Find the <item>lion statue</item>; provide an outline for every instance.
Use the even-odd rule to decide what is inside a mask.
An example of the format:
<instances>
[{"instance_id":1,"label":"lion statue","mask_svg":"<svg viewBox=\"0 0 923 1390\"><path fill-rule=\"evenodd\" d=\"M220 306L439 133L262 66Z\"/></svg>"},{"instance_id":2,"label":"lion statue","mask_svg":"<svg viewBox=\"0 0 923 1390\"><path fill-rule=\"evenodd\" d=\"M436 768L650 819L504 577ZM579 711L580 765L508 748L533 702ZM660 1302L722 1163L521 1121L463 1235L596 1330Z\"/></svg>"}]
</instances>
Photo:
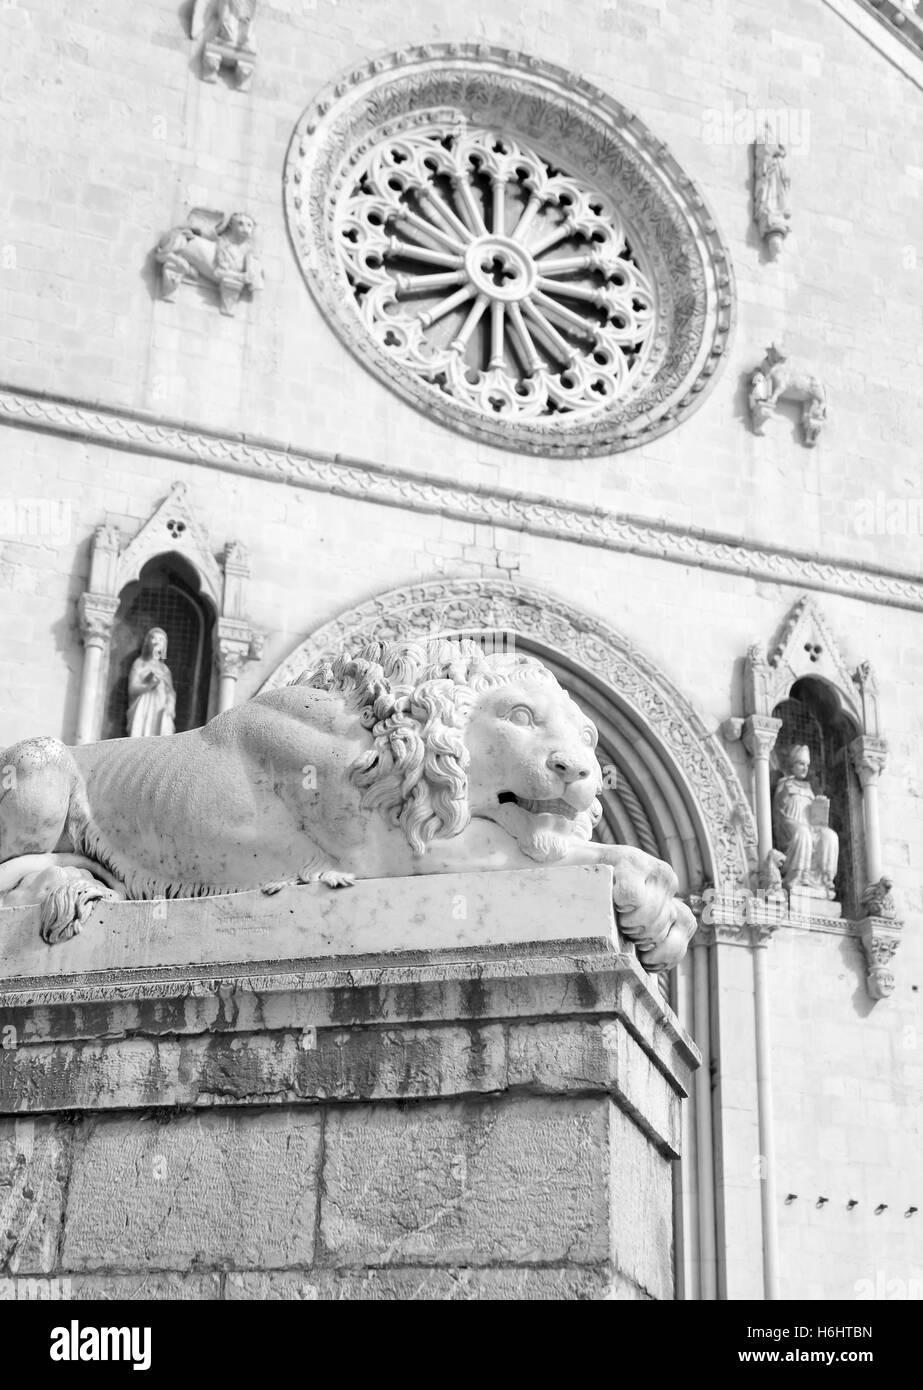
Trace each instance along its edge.
<instances>
[{"instance_id":1,"label":"lion statue","mask_svg":"<svg viewBox=\"0 0 923 1390\"><path fill-rule=\"evenodd\" d=\"M3 753L0 774L0 875L15 876L19 857L36 855L85 869L128 898L187 897L319 881L336 888L364 878L525 868L538 864L610 864L614 872L614 903L620 928L648 970L668 969L682 957L696 924L689 908L675 897L678 881L669 866L638 849L590 841L601 812L596 728L539 660L523 655L486 655L475 641L369 643L329 661L287 688L267 692L216 717L201 728L169 737L114 740L72 748L50 738L27 739ZM40 899L45 940L71 935L58 914L49 926L47 878Z\"/></svg>"}]
</instances>

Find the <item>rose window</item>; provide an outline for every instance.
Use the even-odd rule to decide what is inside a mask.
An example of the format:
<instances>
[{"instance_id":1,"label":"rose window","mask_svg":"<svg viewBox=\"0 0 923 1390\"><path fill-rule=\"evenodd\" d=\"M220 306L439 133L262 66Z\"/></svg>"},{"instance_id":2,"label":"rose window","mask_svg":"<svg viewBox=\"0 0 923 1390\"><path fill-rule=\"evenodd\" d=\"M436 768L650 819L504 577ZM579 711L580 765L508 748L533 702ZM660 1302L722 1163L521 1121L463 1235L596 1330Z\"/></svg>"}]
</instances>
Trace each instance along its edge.
<instances>
[{"instance_id":1,"label":"rose window","mask_svg":"<svg viewBox=\"0 0 923 1390\"><path fill-rule=\"evenodd\" d=\"M437 422L493 444L545 455L607 454L646 441L672 428L704 398L724 355L734 315L730 257L702 195L662 142L606 92L552 64L487 44L434 44L372 58L320 92L297 123L285 167L286 217L298 264L323 314L355 356L389 387Z\"/></svg>"},{"instance_id":2,"label":"rose window","mask_svg":"<svg viewBox=\"0 0 923 1390\"><path fill-rule=\"evenodd\" d=\"M655 320L653 288L631 246L612 200L557 169L517 141L491 131L465 131L454 136L437 130L412 132L375 148L360 171L340 223L341 252L363 319L372 335L389 354L426 380L480 411L536 417L562 412L599 410L631 389L649 357Z\"/></svg>"}]
</instances>

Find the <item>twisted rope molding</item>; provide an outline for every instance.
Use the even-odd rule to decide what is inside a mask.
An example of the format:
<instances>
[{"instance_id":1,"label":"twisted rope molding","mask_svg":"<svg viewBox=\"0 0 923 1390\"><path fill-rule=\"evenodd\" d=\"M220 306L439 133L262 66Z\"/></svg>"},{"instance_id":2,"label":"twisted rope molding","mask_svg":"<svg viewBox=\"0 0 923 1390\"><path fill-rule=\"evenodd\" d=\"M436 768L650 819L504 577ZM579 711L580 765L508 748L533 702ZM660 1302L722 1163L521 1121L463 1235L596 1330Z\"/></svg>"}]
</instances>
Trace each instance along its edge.
<instances>
[{"instance_id":1,"label":"twisted rope molding","mask_svg":"<svg viewBox=\"0 0 923 1390\"><path fill-rule=\"evenodd\" d=\"M506 528L540 536L783 584L843 595L890 606L923 611L923 577L873 566L854 565L796 550L762 548L732 536L696 529L686 530L659 522L574 503L565 505L546 496L475 486L460 486L439 478L327 453L306 451L271 440L193 428L180 422L0 385L0 423L42 430L111 448L184 462L389 506Z\"/></svg>"}]
</instances>

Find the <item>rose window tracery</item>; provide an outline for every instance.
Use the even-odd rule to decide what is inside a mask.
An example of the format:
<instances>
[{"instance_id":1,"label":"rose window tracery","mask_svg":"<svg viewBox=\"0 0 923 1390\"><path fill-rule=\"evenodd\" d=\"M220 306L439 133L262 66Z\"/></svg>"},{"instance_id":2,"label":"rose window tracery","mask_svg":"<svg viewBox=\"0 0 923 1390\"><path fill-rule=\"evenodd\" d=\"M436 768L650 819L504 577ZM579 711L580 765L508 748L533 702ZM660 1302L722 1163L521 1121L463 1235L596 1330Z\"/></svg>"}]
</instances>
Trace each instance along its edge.
<instances>
[{"instance_id":1,"label":"rose window tracery","mask_svg":"<svg viewBox=\"0 0 923 1390\"><path fill-rule=\"evenodd\" d=\"M340 221L341 252L365 325L384 349L417 374L480 411L538 417L561 411L596 411L629 390L649 359L655 321L654 293L612 200L558 169L534 151L498 132L478 130L449 135L438 129L406 133L375 148L361 169Z\"/></svg>"},{"instance_id":2,"label":"rose window tracery","mask_svg":"<svg viewBox=\"0 0 923 1390\"><path fill-rule=\"evenodd\" d=\"M735 312L730 256L702 195L662 142L610 95L561 67L490 44L430 44L370 59L319 93L297 123L284 168L286 215L294 252L311 293L335 332L365 366L433 420L504 448L564 456L611 453L654 438L672 428L704 399L725 353Z\"/></svg>"}]
</instances>

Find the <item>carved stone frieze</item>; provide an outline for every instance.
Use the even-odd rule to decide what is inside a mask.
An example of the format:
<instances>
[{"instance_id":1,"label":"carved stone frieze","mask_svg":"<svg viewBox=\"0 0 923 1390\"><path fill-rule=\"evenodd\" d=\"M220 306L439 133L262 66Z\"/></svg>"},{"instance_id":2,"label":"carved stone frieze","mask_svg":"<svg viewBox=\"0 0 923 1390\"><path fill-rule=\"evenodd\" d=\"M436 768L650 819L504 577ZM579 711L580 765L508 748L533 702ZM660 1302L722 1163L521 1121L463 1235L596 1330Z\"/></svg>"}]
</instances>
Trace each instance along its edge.
<instances>
[{"instance_id":1,"label":"carved stone frieze","mask_svg":"<svg viewBox=\"0 0 923 1390\"><path fill-rule=\"evenodd\" d=\"M532 534L761 580L853 596L869 602L923 611L923 581L914 575L871 566L854 567L833 557L761 547L714 533L700 532L581 504L563 503L551 497L487 487L468 487L394 466L385 469L365 459L342 460L275 441L245 441L233 433L201 432L175 420L128 414L96 405L84 405L24 390L0 387L0 421L87 441L104 448L143 452L157 458L178 459L241 475L269 479L292 486L469 521L517 529Z\"/></svg>"},{"instance_id":2,"label":"carved stone frieze","mask_svg":"<svg viewBox=\"0 0 923 1390\"><path fill-rule=\"evenodd\" d=\"M827 417L826 390L817 377L801 365L791 363L785 350L777 343L771 343L762 362L750 375L748 399L753 433L762 436L766 422L773 416L779 401L792 400L801 405L801 422L804 442L807 447L814 447Z\"/></svg>"},{"instance_id":3,"label":"carved stone frieze","mask_svg":"<svg viewBox=\"0 0 923 1390\"><path fill-rule=\"evenodd\" d=\"M434 44L373 59L326 89L297 122L285 170L286 209L293 246L310 289L338 334L363 363L427 414L476 437L544 455L609 453L662 435L701 402L724 355L734 315L733 273L728 253L700 191L646 127L605 93L557 66L487 44Z\"/></svg>"}]
</instances>

